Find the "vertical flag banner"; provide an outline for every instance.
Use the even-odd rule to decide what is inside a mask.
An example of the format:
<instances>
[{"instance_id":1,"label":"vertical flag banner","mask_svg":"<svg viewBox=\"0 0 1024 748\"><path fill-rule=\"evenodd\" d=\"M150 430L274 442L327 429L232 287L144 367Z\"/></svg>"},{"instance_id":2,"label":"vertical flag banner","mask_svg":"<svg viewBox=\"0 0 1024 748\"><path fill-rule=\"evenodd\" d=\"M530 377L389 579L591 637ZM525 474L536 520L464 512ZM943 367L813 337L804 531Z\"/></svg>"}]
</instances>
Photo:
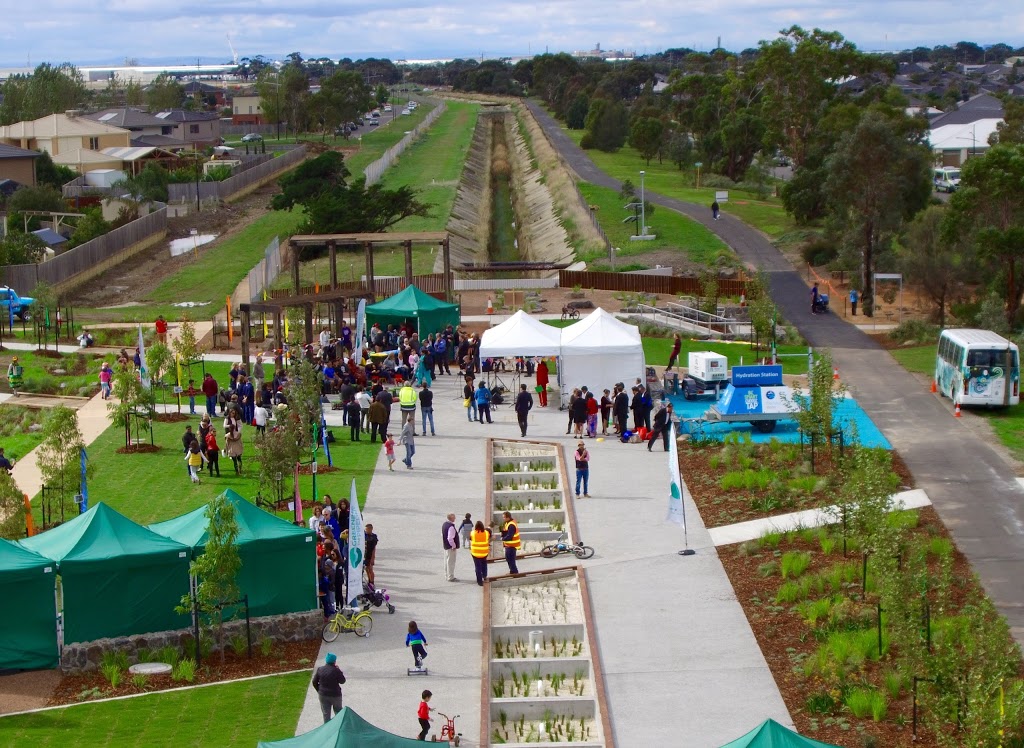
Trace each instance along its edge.
<instances>
[{"instance_id":1,"label":"vertical flag banner","mask_svg":"<svg viewBox=\"0 0 1024 748\"><path fill-rule=\"evenodd\" d=\"M301 526L305 524L303 514L302 503L299 485L299 465L297 462L294 468L294 497L293 501L294 511L294 524Z\"/></svg>"},{"instance_id":2,"label":"vertical flag banner","mask_svg":"<svg viewBox=\"0 0 1024 748\"><path fill-rule=\"evenodd\" d=\"M680 551L680 555L692 555L693 551L688 548L688 535L684 497L689 492L681 477L679 466L679 460L675 429L675 425L670 422L669 427L669 440L668 465L670 481L668 514L666 520L679 525L683 527L685 550Z\"/></svg>"},{"instance_id":3,"label":"vertical flag banner","mask_svg":"<svg viewBox=\"0 0 1024 748\"><path fill-rule=\"evenodd\" d=\"M81 511L84 513L88 508L87 470L87 454L84 445L80 450L80 493L82 497L81 502Z\"/></svg>"},{"instance_id":4,"label":"vertical flag banner","mask_svg":"<svg viewBox=\"0 0 1024 748\"><path fill-rule=\"evenodd\" d=\"M355 479L353 478L351 486L350 500L348 569L348 589L349 605L354 604L355 598L363 592L362 585L365 548L365 535L356 490Z\"/></svg>"},{"instance_id":5,"label":"vertical flag banner","mask_svg":"<svg viewBox=\"0 0 1024 748\"><path fill-rule=\"evenodd\" d=\"M357 362L362 360L361 354L365 331L366 311L366 299L360 299L357 309L355 335L353 343L353 357Z\"/></svg>"},{"instance_id":6,"label":"vertical flag banner","mask_svg":"<svg viewBox=\"0 0 1024 748\"><path fill-rule=\"evenodd\" d=\"M141 323L138 327L138 344L140 359L140 380L144 388L149 389L151 385L148 366L147 364L143 333Z\"/></svg>"}]
</instances>

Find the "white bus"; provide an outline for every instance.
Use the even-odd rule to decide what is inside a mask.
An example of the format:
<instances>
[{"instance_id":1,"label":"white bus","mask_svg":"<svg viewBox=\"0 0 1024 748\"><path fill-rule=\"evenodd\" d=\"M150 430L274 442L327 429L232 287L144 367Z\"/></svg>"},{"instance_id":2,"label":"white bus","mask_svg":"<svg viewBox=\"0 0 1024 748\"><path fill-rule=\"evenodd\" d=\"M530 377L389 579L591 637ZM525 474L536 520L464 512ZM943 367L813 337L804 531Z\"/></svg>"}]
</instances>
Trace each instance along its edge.
<instances>
[{"instance_id":1,"label":"white bus","mask_svg":"<svg viewBox=\"0 0 1024 748\"><path fill-rule=\"evenodd\" d=\"M982 405L990 407L1002 407L1019 404L1020 369L1018 345L991 331L976 329L947 329L940 334L935 370L935 381L939 392L960 405Z\"/></svg>"},{"instance_id":2,"label":"white bus","mask_svg":"<svg viewBox=\"0 0 1024 748\"><path fill-rule=\"evenodd\" d=\"M941 167L934 169L933 176L933 182L936 191L942 192L953 193L958 189L960 182L961 172L959 168L953 167Z\"/></svg>"}]
</instances>

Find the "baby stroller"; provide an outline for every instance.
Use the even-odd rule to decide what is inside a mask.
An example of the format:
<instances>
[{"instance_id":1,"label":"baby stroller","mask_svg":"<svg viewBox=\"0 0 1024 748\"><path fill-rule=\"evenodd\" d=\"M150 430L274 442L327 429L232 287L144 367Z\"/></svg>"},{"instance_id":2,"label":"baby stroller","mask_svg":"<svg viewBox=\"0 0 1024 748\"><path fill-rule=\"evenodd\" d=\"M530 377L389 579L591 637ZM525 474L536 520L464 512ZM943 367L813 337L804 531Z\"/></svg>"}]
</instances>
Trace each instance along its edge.
<instances>
[{"instance_id":1,"label":"baby stroller","mask_svg":"<svg viewBox=\"0 0 1024 748\"><path fill-rule=\"evenodd\" d=\"M829 296L826 294L819 294L817 302L813 304L812 311L815 313L827 313L829 310Z\"/></svg>"},{"instance_id":2,"label":"baby stroller","mask_svg":"<svg viewBox=\"0 0 1024 748\"><path fill-rule=\"evenodd\" d=\"M378 590L368 581L364 580L363 588L364 592L356 598L357 605L361 606L363 611L369 610L371 606L377 607L386 606L389 614L393 614L396 609L394 605L390 603L390 598L385 587Z\"/></svg>"}]
</instances>

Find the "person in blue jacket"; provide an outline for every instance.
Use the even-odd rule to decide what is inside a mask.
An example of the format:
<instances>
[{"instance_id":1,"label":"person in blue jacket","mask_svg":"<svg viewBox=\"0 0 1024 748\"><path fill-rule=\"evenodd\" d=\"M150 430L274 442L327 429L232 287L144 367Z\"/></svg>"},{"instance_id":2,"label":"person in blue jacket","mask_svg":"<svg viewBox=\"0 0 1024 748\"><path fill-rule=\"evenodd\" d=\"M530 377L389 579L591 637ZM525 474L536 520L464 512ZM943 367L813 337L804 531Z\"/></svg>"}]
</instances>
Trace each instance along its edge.
<instances>
[{"instance_id":1,"label":"person in blue jacket","mask_svg":"<svg viewBox=\"0 0 1024 748\"><path fill-rule=\"evenodd\" d=\"M475 399L477 404L478 416L478 420L482 425L485 417L488 424L492 424L491 412L490 414L491 394L484 381L481 380L475 394Z\"/></svg>"}]
</instances>

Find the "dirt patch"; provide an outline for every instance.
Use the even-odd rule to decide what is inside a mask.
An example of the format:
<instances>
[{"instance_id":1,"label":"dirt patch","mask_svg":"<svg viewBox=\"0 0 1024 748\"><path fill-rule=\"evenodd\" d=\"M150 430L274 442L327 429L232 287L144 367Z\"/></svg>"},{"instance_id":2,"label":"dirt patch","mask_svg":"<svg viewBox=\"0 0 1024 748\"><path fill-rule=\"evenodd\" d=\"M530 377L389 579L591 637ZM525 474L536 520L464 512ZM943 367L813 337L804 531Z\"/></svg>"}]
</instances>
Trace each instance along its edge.
<instances>
[{"instance_id":1,"label":"dirt patch","mask_svg":"<svg viewBox=\"0 0 1024 748\"><path fill-rule=\"evenodd\" d=\"M61 673L56 670L47 670L16 673L0 676L0 714L4 714L45 707L50 701L61 680Z\"/></svg>"},{"instance_id":2,"label":"dirt patch","mask_svg":"<svg viewBox=\"0 0 1024 748\"><path fill-rule=\"evenodd\" d=\"M191 416L183 413L161 413L154 416L153 420L158 422L167 423L181 422L190 420Z\"/></svg>"},{"instance_id":3,"label":"dirt patch","mask_svg":"<svg viewBox=\"0 0 1024 748\"><path fill-rule=\"evenodd\" d=\"M339 468L329 465L317 463L317 473L320 474L337 472ZM298 470L299 473L303 475L312 475L312 469L311 465L301 465Z\"/></svg>"},{"instance_id":4,"label":"dirt patch","mask_svg":"<svg viewBox=\"0 0 1024 748\"><path fill-rule=\"evenodd\" d=\"M249 659L244 654L238 655L230 648L225 654L225 662L221 663L219 654L215 653L204 660L191 684L172 680L171 676L151 677L144 687L134 684L131 677L125 673L117 688L112 688L107 679L100 673L58 676L59 681L48 701L48 706L54 706L79 703L83 700L82 695L88 692L86 699L128 695L198 684L232 680L240 678L284 672L313 667L321 644L317 641L276 643L268 656L264 656L254 644L253 658Z\"/></svg>"},{"instance_id":5,"label":"dirt patch","mask_svg":"<svg viewBox=\"0 0 1024 748\"><path fill-rule=\"evenodd\" d=\"M136 444L118 448L116 451L117 454L132 454L155 453L161 450L159 446L151 444Z\"/></svg>"}]
</instances>

